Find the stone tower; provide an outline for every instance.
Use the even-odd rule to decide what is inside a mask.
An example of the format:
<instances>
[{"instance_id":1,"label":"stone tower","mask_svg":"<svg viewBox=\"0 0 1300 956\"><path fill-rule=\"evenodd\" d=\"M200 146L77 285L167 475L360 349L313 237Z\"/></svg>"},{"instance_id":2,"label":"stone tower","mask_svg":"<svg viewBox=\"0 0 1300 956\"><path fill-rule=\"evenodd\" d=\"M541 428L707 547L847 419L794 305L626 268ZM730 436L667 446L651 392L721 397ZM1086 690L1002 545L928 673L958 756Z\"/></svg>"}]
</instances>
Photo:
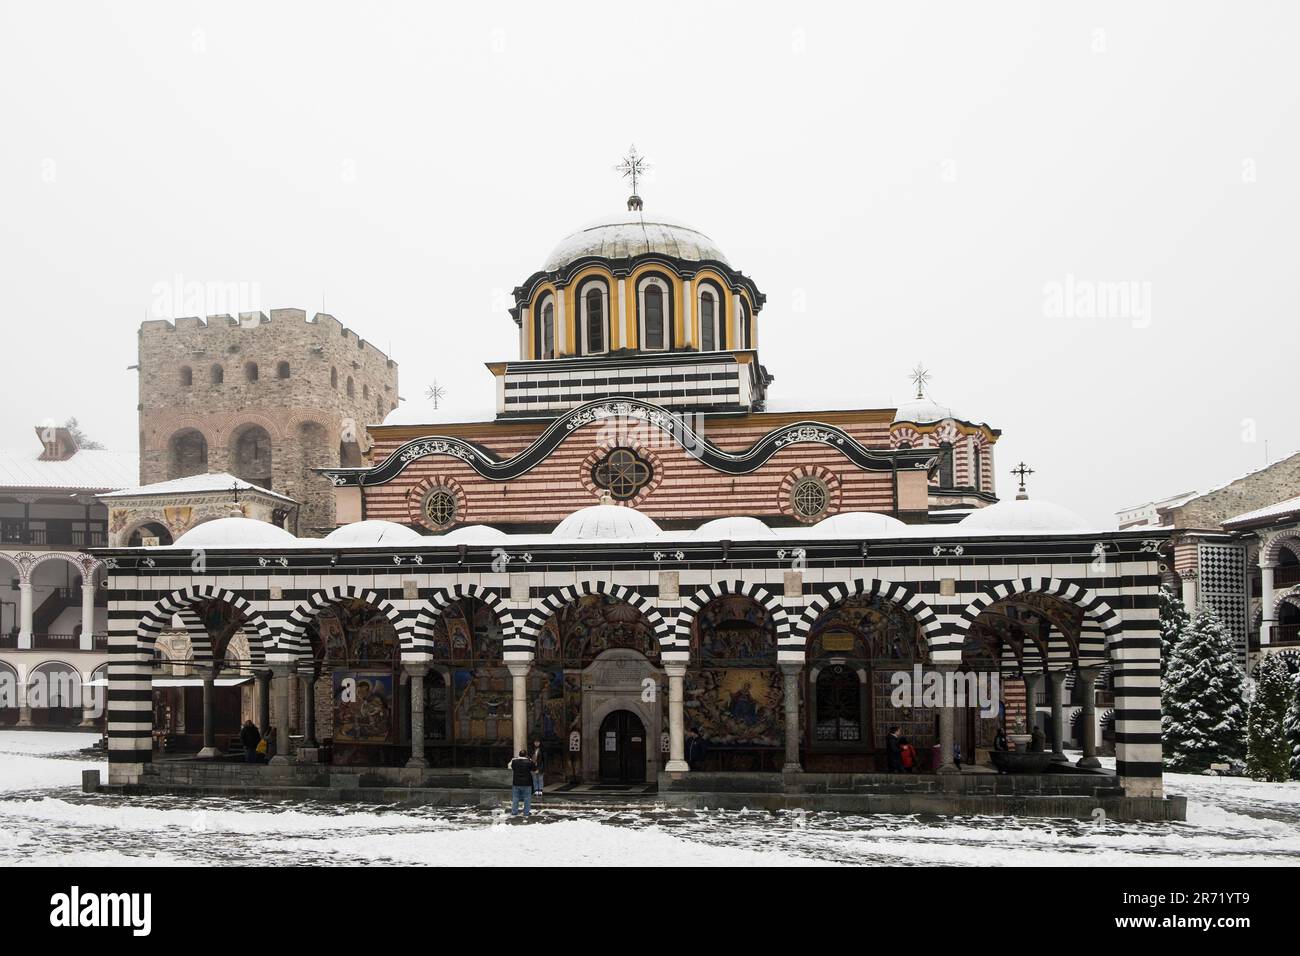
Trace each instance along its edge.
<instances>
[{"instance_id":1,"label":"stone tower","mask_svg":"<svg viewBox=\"0 0 1300 956\"><path fill-rule=\"evenodd\" d=\"M315 468L360 465L370 444L366 426L380 422L398 403L397 363L327 314L318 314L308 322L303 310L283 309L240 314L238 320L226 315L145 321L139 331L140 481L145 484L210 472L225 472L293 498L300 503L299 514L287 516L286 527L305 537L335 527L334 499L328 480L314 472Z\"/></svg>"}]
</instances>

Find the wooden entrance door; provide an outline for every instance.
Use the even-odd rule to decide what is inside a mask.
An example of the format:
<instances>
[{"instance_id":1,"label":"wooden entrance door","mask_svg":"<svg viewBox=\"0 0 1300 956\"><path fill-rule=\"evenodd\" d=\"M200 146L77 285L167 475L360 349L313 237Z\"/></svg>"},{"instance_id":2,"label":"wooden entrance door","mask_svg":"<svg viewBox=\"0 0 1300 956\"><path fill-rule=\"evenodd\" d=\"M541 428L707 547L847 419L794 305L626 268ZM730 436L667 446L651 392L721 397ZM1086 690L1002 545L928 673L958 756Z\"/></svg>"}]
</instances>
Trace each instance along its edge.
<instances>
[{"instance_id":1,"label":"wooden entrance door","mask_svg":"<svg viewBox=\"0 0 1300 956\"><path fill-rule=\"evenodd\" d=\"M612 711L602 722L597 743L599 750L599 774L601 783L617 783L621 784L642 783L646 782L646 735L642 722L634 713L624 710Z\"/></svg>"}]
</instances>

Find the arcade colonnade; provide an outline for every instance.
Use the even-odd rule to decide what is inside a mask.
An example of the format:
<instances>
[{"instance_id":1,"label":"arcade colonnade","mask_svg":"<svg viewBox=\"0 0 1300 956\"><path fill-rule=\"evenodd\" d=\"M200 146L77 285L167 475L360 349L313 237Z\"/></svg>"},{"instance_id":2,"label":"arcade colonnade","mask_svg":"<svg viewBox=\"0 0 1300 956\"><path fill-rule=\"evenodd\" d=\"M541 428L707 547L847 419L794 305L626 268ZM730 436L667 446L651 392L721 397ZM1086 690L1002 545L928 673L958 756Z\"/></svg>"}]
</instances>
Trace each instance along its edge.
<instances>
[{"instance_id":1,"label":"arcade colonnade","mask_svg":"<svg viewBox=\"0 0 1300 956\"><path fill-rule=\"evenodd\" d=\"M94 650L96 574L103 567L99 559L85 553L57 551L18 551L0 550L0 565L9 565L16 573L19 594L17 650L33 649L34 637L34 616L36 608L34 576L37 569L50 562L65 563L76 569L81 578L80 595L81 623L77 646L69 649Z\"/></svg>"},{"instance_id":2,"label":"arcade colonnade","mask_svg":"<svg viewBox=\"0 0 1300 956\"><path fill-rule=\"evenodd\" d=\"M1047 641L1005 650L998 665L1004 676L1023 677L1031 707L1039 682L1046 679L1052 706L1051 744L1061 762L1066 681L1071 674L1090 689L1108 663L1114 680L1117 770L1131 795L1160 794L1158 574L1143 560L1128 571L1112 564L1104 578L990 577L995 568L980 568L979 583L951 596L938 593L930 569L869 568L800 572L777 568L735 572L725 568L657 572L566 573L571 585L537 586L550 575L429 573L408 568L397 573L213 575L187 579L110 567L109 721L111 778L118 783L134 782L150 763L152 745L151 678L154 644L159 634L181 627L191 635L195 667L204 678L205 716L210 718L209 695L224 662L211 645L198 608L218 602L230 607L249 647L249 665L258 678L259 719L266 727L270 695L276 696L277 739L288 740L291 678L306 676L305 709L313 708L315 672L309 630L320 611L342 601L361 601L383 614L398 635L401 667L410 680L412 740L424 739L424 679L434 664L432 633L442 613L457 600L474 599L488 608L499 624L502 662L509 672L514 750L526 747L529 673L535 664L539 637L549 618L585 595L598 594L634 606L653 630L668 691L668 772L684 772L684 681L692 664L691 628L702 610L721 597L741 594L764 608L772 621L784 695L784 772L799 771L803 731L799 709L809 636L820 616L846 598L867 595L901 608L913 619L926 646L927 668L944 673L960 669L987 612L1030 595L1073 608L1080 625L1070 634L1058 626ZM954 707L937 711L942 773L953 771ZM1082 767L1097 767L1092 693L1084 694ZM409 767L424 766L422 749L413 747ZM209 727L205 728L204 753L215 755ZM281 751L272 762L287 762L290 756Z\"/></svg>"}]
</instances>

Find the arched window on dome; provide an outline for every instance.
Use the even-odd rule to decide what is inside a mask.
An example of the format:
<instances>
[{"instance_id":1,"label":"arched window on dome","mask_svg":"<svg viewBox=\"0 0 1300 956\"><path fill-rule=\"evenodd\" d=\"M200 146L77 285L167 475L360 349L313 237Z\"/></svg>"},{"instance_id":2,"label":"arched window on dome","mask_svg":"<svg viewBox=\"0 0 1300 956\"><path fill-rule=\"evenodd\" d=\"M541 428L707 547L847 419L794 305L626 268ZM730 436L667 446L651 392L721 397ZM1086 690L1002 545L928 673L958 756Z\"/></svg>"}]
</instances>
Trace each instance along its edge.
<instances>
[{"instance_id":1,"label":"arched window on dome","mask_svg":"<svg viewBox=\"0 0 1300 956\"><path fill-rule=\"evenodd\" d=\"M726 321L724 300L721 290L711 282L705 281L700 283L697 304L700 327L700 351L715 351L727 348Z\"/></svg>"},{"instance_id":2,"label":"arched window on dome","mask_svg":"<svg viewBox=\"0 0 1300 956\"><path fill-rule=\"evenodd\" d=\"M940 443L940 488L954 488L954 450L951 442L944 441Z\"/></svg>"},{"instance_id":3,"label":"arched window on dome","mask_svg":"<svg viewBox=\"0 0 1300 956\"><path fill-rule=\"evenodd\" d=\"M751 324L749 310L744 299L738 297L738 322L740 330L740 349L753 349L753 331Z\"/></svg>"},{"instance_id":4,"label":"arched window on dome","mask_svg":"<svg viewBox=\"0 0 1300 956\"><path fill-rule=\"evenodd\" d=\"M534 323L534 359L554 358L555 346L555 310L553 298L548 294L539 303L536 309Z\"/></svg>"},{"instance_id":5,"label":"arched window on dome","mask_svg":"<svg viewBox=\"0 0 1300 956\"><path fill-rule=\"evenodd\" d=\"M638 323L640 338L639 346L642 350L655 351L665 350L671 347L671 287L662 277L650 276L641 280L638 286Z\"/></svg>"},{"instance_id":6,"label":"arched window on dome","mask_svg":"<svg viewBox=\"0 0 1300 956\"><path fill-rule=\"evenodd\" d=\"M977 443L973 448L973 471L974 479L973 483L976 491L982 491L982 450Z\"/></svg>"},{"instance_id":7,"label":"arched window on dome","mask_svg":"<svg viewBox=\"0 0 1300 956\"><path fill-rule=\"evenodd\" d=\"M600 354L609 350L608 308L608 289L605 283L599 280L592 280L582 284L579 290L580 330L583 354Z\"/></svg>"}]
</instances>

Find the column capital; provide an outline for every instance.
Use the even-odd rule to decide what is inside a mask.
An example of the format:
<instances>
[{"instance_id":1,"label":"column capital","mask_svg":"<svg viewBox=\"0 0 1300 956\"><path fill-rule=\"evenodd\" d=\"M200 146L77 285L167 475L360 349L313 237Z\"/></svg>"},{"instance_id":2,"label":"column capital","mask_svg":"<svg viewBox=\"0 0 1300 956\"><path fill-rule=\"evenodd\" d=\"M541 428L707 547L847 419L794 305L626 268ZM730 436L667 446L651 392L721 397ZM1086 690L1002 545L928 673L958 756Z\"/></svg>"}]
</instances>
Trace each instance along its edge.
<instances>
[{"instance_id":1,"label":"column capital","mask_svg":"<svg viewBox=\"0 0 1300 956\"><path fill-rule=\"evenodd\" d=\"M662 666L667 677L674 678L684 678L687 668L686 663L672 662L664 662Z\"/></svg>"},{"instance_id":2,"label":"column capital","mask_svg":"<svg viewBox=\"0 0 1300 956\"><path fill-rule=\"evenodd\" d=\"M804 661L779 661L779 667L783 674L789 676L793 675L796 676L802 673L804 669Z\"/></svg>"},{"instance_id":3,"label":"column capital","mask_svg":"<svg viewBox=\"0 0 1300 956\"><path fill-rule=\"evenodd\" d=\"M527 677L531 668L531 662L507 662L507 666L512 677Z\"/></svg>"},{"instance_id":4,"label":"column capital","mask_svg":"<svg viewBox=\"0 0 1300 956\"><path fill-rule=\"evenodd\" d=\"M413 677L422 677L427 675L430 669L430 664L427 662L403 662L403 669L406 674Z\"/></svg>"}]
</instances>

